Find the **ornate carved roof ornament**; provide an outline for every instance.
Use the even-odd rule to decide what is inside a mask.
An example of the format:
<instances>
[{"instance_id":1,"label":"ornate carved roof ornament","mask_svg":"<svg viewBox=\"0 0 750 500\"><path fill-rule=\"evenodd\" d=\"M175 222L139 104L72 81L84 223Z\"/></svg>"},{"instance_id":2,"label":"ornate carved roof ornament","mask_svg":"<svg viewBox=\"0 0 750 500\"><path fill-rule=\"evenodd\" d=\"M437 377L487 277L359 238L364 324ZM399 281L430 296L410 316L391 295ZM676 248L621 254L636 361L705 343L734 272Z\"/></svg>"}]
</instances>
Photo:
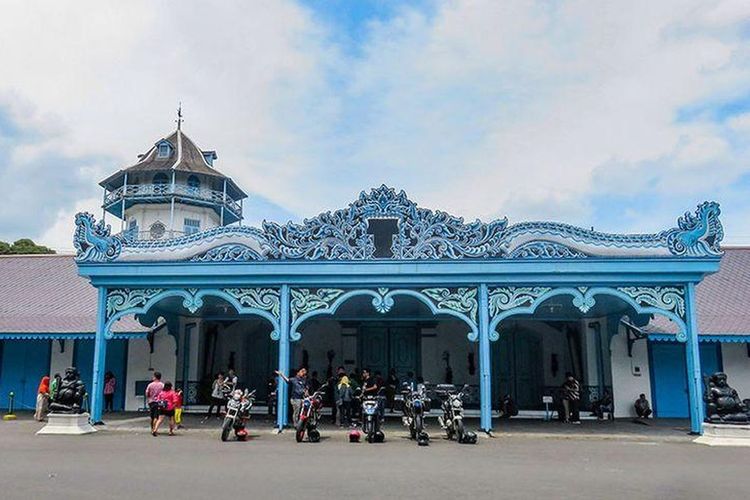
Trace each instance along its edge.
<instances>
[{"instance_id":1,"label":"ornate carved roof ornament","mask_svg":"<svg viewBox=\"0 0 750 500\"><path fill-rule=\"evenodd\" d=\"M374 235L369 232L370 220L395 219L397 228L390 245L391 255L384 258L400 260L519 259L584 259L590 257L711 257L721 255L720 243L724 236L718 202L703 202L694 213L687 212L678 219L677 227L653 234L609 234L555 222L526 222L509 226L506 218L484 223L478 220L467 223L460 217L419 207L402 192L384 185L362 194L346 208L327 212L301 222L281 224L264 221L261 228L226 226L170 240L132 241L110 235L102 223L96 224L91 214L77 214L75 242L79 261L101 262L113 260L132 261L181 261L336 260L364 261L377 259Z\"/></svg>"}]
</instances>

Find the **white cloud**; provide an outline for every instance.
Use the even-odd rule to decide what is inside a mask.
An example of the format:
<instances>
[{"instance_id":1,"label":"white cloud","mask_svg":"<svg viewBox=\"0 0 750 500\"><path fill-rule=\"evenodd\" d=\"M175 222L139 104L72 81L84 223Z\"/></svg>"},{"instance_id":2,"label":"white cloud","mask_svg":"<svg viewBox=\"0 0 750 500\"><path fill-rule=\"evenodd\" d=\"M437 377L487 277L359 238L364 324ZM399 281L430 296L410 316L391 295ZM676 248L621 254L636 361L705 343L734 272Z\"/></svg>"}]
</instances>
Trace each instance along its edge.
<instances>
[{"instance_id":1,"label":"white cloud","mask_svg":"<svg viewBox=\"0 0 750 500\"><path fill-rule=\"evenodd\" d=\"M371 24L356 56L345 55L307 11L290 1L200 3L132 2L103 5L99 2L16 2L5 6L0 32L0 66L9 69L0 81L0 93L12 92L33 106L34 113L14 112L31 127L52 127L53 144L70 156L100 159L88 172L92 183L124 164L170 129L177 100L185 101L187 132L203 147L219 150L219 166L242 186L302 216L343 205L363 189L383 182L405 189L422 205L442 208L467 217L555 218L591 225L591 197L626 192L634 196L643 190L685 198L684 209L748 171L747 147L739 148L725 134L743 125L739 118L722 128L707 116L688 123L676 120L683 108L706 102L720 102L737 97L750 88L750 52L740 30L750 19L746 2L689 0L649 2L504 2L479 0L440 2L429 16L407 7L391 20ZM66 226L60 219L43 237L56 242ZM665 214L667 224L678 214Z\"/></svg>"}]
</instances>

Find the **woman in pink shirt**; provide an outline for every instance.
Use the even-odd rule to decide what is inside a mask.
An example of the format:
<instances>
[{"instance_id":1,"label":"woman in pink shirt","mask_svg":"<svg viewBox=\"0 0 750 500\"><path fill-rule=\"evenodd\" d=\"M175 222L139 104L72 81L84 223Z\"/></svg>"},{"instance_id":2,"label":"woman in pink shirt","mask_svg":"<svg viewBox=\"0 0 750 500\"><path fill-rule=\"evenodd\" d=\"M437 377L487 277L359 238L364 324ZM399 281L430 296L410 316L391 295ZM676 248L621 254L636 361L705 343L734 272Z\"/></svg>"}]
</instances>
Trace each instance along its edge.
<instances>
[{"instance_id":1,"label":"woman in pink shirt","mask_svg":"<svg viewBox=\"0 0 750 500\"><path fill-rule=\"evenodd\" d=\"M163 389L159 394L157 399L160 409L160 414L156 423L153 429L152 434L155 438L158 434L158 430L165 417L169 417L169 434L170 436L174 435L175 419L175 410L179 400L179 395L173 389L172 382L165 382Z\"/></svg>"}]
</instances>

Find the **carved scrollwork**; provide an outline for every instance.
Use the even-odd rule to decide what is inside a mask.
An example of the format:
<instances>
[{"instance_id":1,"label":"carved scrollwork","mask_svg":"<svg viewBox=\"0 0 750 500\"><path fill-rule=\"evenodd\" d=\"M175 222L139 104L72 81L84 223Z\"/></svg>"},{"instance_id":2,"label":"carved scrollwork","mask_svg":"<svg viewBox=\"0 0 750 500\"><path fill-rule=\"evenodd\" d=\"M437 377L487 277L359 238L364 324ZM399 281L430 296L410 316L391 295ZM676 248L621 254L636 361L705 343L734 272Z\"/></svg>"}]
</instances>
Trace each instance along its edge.
<instances>
[{"instance_id":1,"label":"carved scrollwork","mask_svg":"<svg viewBox=\"0 0 750 500\"><path fill-rule=\"evenodd\" d=\"M150 300L163 291L162 289L151 288L147 289L134 289L125 288L121 289L113 289L108 291L106 302L106 318L108 319L118 313L129 309L142 307L146 305Z\"/></svg>"},{"instance_id":2,"label":"carved scrollwork","mask_svg":"<svg viewBox=\"0 0 750 500\"><path fill-rule=\"evenodd\" d=\"M703 202L697 209L694 215L686 211L683 216L678 219L678 227L669 231L667 237L667 244L672 254L680 256L692 256L721 255L720 243L724 237L723 227L719 219L721 211L718 202Z\"/></svg>"},{"instance_id":3,"label":"carved scrollwork","mask_svg":"<svg viewBox=\"0 0 750 500\"><path fill-rule=\"evenodd\" d=\"M489 308L490 316L493 317L503 312L522 306L530 307L541 297L553 289L550 287L497 287L489 290Z\"/></svg>"},{"instance_id":4,"label":"carved scrollwork","mask_svg":"<svg viewBox=\"0 0 750 500\"><path fill-rule=\"evenodd\" d=\"M209 250L203 254L193 257L191 261L208 262L218 262L255 261L264 260L267 258L255 250L245 245L229 244L217 247Z\"/></svg>"},{"instance_id":5,"label":"carved scrollwork","mask_svg":"<svg viewBox=\"0 0 750 500\"><path fill-rule=\"evenodd\" d=\"M122 248L122 242L120 238L116 236L111 236L111 229L110 225L105 225L104 220L97 222L92 214L85 212L76 214L75 219L76 229L74 233L73 243L76 250L76 261L83 262L106 262L114 260L120 255Z\"/></svg>"},{"instance_id":6,"label":"carved scrollwork","mask_svg":"<svg viewBox=\"0 0 750 500\"><path fill-rule=\"evenodd\" d=\"M200 262L222 262L276 260L345 260L362 261L383 258L402 260L516 259L583 259L591 257L712 257L721 255L720 243L725 235L719 218L720 208L716 202L703 202L694 213L686 213L677 220L677 227L652 234L617 234L601 232L556 222L526 222L512 225L504 218L485 223L478 220L471 222L444 212L418 207L405 193L383 185L368 192L361 192L358 199L345 208L322 213L299 224L290 222L283 224L264 221L261 228L229 226L212 228L205 231L172 239L152 240L123 239L110 235L110 229L102 222L96 223L92 214L77 214L74 241L78 262L104 262L121 258L151 260L190 260ZM376 257L375 236L369 233L371 220L394 219L398 222L390 244L391 255Z\"/></svg>"},{"instance_id":7,"label":"carved scrollwork","mask_svg":"<svg viewBox=\"0 0 750 500\"><path fill-rule=\"evenodd\" d=\"M278 319L280 316L280 290L272 288L228 288L222 290L237 300L242 306L266 311L270 312L272 316Z\"/></svg>"},{"instance_id":8,"label":"carved scrollwork","mask_svg":"<svg viewBox=\"0 0 750 500\"><path fill-rule=\"evenodd\" d=\"M290 304L291 308L292 323L301 315L317 310L329 308L339 297L345 293L345 290L341 289L322 288L313 290L304 288L291 288L291 300Z\"/></svg>"},{"instance_id":9,"label":"carved scrollwork","mask_svg":"<svg viewBox=\"0 0 750 500\"><path fill-rule=\"evenodd\" d=\"M432 288L422 289L421 293L432 301L436 308L441 309L449 310L468 315L474 323L477 321L478 302L477 299L477 288L469 287L462 287L460 288Z\"/></svg>"},{"instance_id":10,"label":"carved scrollwork","mask_svg":"<svg viewBox=\"0 0 750 500\"><path fill-rule=\"evenodd\" d=\"M680 287L671 287L655 286L651 287L640 286L636 287L618 287L617 290L632 298L639 306L649 306L675 313L680 318L685 319L685 298L684 289Z\"/></svg>"}]
</instances>

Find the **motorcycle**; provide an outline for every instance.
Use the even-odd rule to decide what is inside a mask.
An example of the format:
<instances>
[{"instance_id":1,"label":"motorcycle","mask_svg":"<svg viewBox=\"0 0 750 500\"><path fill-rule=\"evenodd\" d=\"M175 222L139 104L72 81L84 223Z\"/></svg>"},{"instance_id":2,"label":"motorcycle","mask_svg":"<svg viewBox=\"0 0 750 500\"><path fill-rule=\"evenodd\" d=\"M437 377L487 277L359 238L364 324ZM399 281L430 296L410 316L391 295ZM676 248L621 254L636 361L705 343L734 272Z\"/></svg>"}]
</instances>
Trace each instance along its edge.
<instances>
[{"instance_id":1,"label":"motorcycle","mask_svg":"<svg viewBox=\"0 0 750 500\"><path fill-rule=\"evenodd\" d=\"M245 428L246 424L250 417L250 411L254 403L255 395L255 390L249 393L247 389L243 390L237 389L232 392L231 397L227 403L227 409L222 426L221 439L224 442L228 440L231 432L233 430L238 441L246 441L248 434Z\"/></svg>"},{"instance_id":2,"label":"motorcycle","mask_svg":"<svg viewBox=\"0 0 750 500\"><path fill-rule=\"evenodd\" d=\"M455 386L451 385L442 385L437 387L436 391L445 396L442 402L441 407L444 415L437 417L441 426L446 432L448 439L451 440L455 437L458 443L475 444L477 440L477 436L474 432L465 430L463 419L463 399L469 386L465 384L462 389L457 392Z\"/></svg>"},{"instance_id":3,"label":"motorcycle","mask_svg":"<svg viewBox=\"0 0 750 500\"><path fill-rule=\"evenodd\" d=\"M385 389L381 388L377 394L361 395L362 419L362 430L365 435L368 443L381 443L385 441L385 436L382 430L382 415L380 410L382 393Z\"/></svg>"},{"instance_id":4,"label":"motorcycle","mask_svg":"<svg viewBox=\"0 0 750 500\"><path fill-rule=\"evenodd\" d=\"M431 402L426 393L426 388L424 384L420 384L414 389L407 386L402 392L401 399L403 402L403 414L402 421L405 426L409 428L411 439L416 440L419 446L427 446L429 443L429 435L425 430L424 418L426 413L429 412Z\"/></svg>"},{"instance_id":5,"label":"motorcycle","mask_svg":"<svg viewBox=\"0 0 750 500\"><path fill-rule=\"evenodd\" d=\"M308 394L302 401L299 415L295 430L295 437L297 442L302 442L306 433L310 442L317 443L320 439L320 434L317 427L321 409L323 405L323 397L325 384L312 394Z\"/></svg>"}]
</instances>

